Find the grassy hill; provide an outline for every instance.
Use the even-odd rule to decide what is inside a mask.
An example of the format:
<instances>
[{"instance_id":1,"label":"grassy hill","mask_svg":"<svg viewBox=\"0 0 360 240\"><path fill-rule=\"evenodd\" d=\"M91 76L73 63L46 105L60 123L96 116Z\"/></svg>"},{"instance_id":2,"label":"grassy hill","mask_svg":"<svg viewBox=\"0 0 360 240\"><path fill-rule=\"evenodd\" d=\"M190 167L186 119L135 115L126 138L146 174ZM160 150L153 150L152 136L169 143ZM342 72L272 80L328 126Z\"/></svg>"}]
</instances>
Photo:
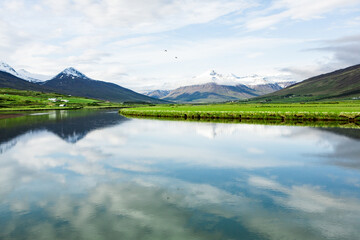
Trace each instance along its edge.
<instances>
[{"instance_id":1,"label":"grassy hill","mask_svg":"<svg viewBox=\"0 0 360 240\"><path fill-rule=\"evenodd\" d=\"M301 82L276 92L252 99L255 101L265 101L288 102L314 101L323 100L353 99L360 99L360 64L329 73L310 78Z\"/></svg>"}]
</instances>

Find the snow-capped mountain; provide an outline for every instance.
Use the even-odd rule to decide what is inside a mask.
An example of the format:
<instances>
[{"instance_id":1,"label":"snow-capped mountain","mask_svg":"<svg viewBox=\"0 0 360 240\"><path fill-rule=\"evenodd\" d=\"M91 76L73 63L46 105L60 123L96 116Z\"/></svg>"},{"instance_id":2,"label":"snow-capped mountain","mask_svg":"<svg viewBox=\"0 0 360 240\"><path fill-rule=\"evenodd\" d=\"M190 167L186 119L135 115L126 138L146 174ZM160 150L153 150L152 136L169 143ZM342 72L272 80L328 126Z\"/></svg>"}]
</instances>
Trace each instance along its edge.
<instances>
[{"instance_id":1,"label":"snow-capped mountain","mask_svg":"<svg viewBox=\"0 0 360 240\"><path fill-rule=\"evenodd\" d=\"M229 101L250 98L274 92L280 90L286 86L294 84L295 82L282 76L271 76L263 77L265 76L254 75L239 77L234 74L220 74L213 70L211 70L187 80L178 83L178 87L173 90L157 90L144 93L146 95L171 101L184 102L214 102Z\"/></svg>"},{"instance_id":2,"label":"snow-capped mountain","mask_svg":"<svg viewBox=\"0 0 360 240\"><path fill-rule=\"evenodd\" d=\"M69 78L69 77L73 79L77 78L86 79L91 79L79 71L72 67L70 67L65 69L64 70L54 77L52 79L58 78L60 79L65 78Z\"/></svg>"},{"instance_id":3,"label":"snow-capped mountain","mask_svg":"<svg viewBox=\"0 0 360 240\"><path fill-rule=\"evenodd\" d=\"M6 72L15 76L18 76L19 75L11 66L4 62L0 62L0 71Z\"/></svg>"},{"instance_id":4,"label":"snow-capped mountain","mask_svg":"<svg viewBox=\"0 0 360 240\"><path fill-rule=\"evenodd\" d=\"M241 77L235 75L231 73L229 74L224 74L218 73L214 70L210 70L203 73L188 80L183 82L183 86L195 85L199 85L207 83L215 83L219 85L225 85L232 86L241 85L239 84L245 85L249 87L258 85L275 84L280 84L284 85L284 83L294 83L294 81L283 77L284 76L268 76L266 77L258 75L243 76Z\"/></svg>"},{"instance_id":5,"label":"snow-capped mountain","mask_svg":"<svg viewBox=\"0 0 360 240\"><path fill-rule=\"evenodd\" d=\"M0 62L0 71L6 72L12 75L27 81L35 83L42 82L46 80L50 79L50 77L45 75L38 74L34 74L27 71L23 69L17 71L5 62Z\"/></svg>"},{"instance_id":6,"label":"snow-capped mountain","mask_svg":"<svg viewBox=\"0 0 360 240\"><path fill-rule=\"evenodd\" d=\"M159 99L166 96L170 93L170 90L152 90L154 91L149 91L142 93L145 95L155 98Z\"/></svg>"},{"instance_id":7,"label":"snow-capped mountain","mask_svg":"<svg viewBox=\"0 0 360 240\"><path fill-rule=\"evenodd\" d=\"M59 93L69 95L86 97L91 98L111 101L116 102L137 102L156 103L160 103L164 101L159 100L143 95L122 87L113 83L90 79L84 74L72 67L70 67L65 69L61 72L51 79L40 84L42 86L51 89L55 89Z\"/></svg>"},{"instance_id":8,"label":"snow-capped mountain","mask_svg":"<svg viewBox=\"0 0 360 240\"><path fill-rule=\"evenodd\" d=\"M29 72L28 71L24 69L21 69L16 72L24 79L33 82L42 82L50 79L51 77L51 76L40 74L33 73Z\"/></svg>"}]
</instances>

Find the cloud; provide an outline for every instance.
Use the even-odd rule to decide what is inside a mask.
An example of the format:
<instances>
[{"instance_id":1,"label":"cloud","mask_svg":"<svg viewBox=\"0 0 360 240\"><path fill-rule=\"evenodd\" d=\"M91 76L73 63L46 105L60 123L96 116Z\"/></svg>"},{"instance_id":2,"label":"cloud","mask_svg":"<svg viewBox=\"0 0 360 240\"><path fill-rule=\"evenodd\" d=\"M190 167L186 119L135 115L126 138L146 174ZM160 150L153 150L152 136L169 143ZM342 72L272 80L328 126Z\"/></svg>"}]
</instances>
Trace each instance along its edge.
<instances>
[{"instance_id":1,"label":"cloud","mask_svg":"<svg viewBox=\"0 0 360 240\"><path fill-rule=\"evenodd\" d=\"M336 70L340 67L337 63L322 62L320 63L316 63L312 65L296 66L290 66L285 68L279 69L284 72L291 74L292 77L297 80L303 80L326 73Z\"/></svg>"},{"instance_id":2,"label":"cloud","mask_svg":"<svg viewBox=\"0 0 360 240\"><path fill-rule=\"evenodd\" d=\"M360 152L360 142L358 141L355 142L350 140L345 140L335 145L334 150L332 153L324 154L322 156L326 157L327 161L325 161L329 164L330 164L351 169L360 170L360 158L359 160Z\"/></svg>"},{"instance_id":3,"label":"cloud","mask_svg":"<svg viewBox=\"0 0 360 240\"><path fill-rule=\"evenodd\" d=\"M250 14L250 20L245 21L245 26L250 30L260 30L277 24L285 21L289 20L298 21L296 20L305 21L322 17L328 13L339 9L340 8L346 8L358 4L358 1L354 0L337 0L323 1L301 0L297 1L287 0L278 0L272 2L269 7L263 10L258 12L254 12Z\"/></svg>"},{"instance_id":4,"label":"cloud","mask_svg":"<svg viewBox=\"0 0 360 240\"><path fill-rule=\"evenodd\" d=\"M300 162L301 166L310 161L311 165L319 159L303 157L309 153L332 153L337 143L344 143L339 148L345 150L335 157L356 159L358 144L345 137L311 128L238 124L224 124L143 120L132 120L113 127L93 131L74 144L69 144L50 132L41 131L22 136L16 145L0 155L0 203L3 210L11 212L15 216L4 223L3 227L10 230L4 234L12 234L20 229L33 239L62 237L67 238L67 234L85 239L100 238L106 233L106 237L118 238L119 234L128 239L138 239L143 234L149 238L160 239L165 235L182 239L205 238L225 239L232 238L228 226L238 227L243 234L252 233L272 239L319 239L324 238L353 239L360 234L356 224L359 220L360 203L358 199L349 197L353 192L337 192L338 188L328 188L304 184L297 177L283 180L256 175L260 172L271 173L273 168L293 167ZM190 181L186 168L208 174L201 182ZM223 173L224 168L235 170L238 181L229 177L213 179L214 173ZM32 225L22 224L24 219L31 219ZM350 184L358 183L355 174ZM176 173L177 179L165 176ZM354 146L350 148L344 148L344 144ZM256 155L266 150L267 154ZM219 234L212 234L214 229ZM263 160L258 158L267 155ZM282 151L277 150L282 146Z\"/></svg>"},{"instance_id":5,"label":"cloud","mask_svg":"<svg viewBox=\"0 0 360 240\"><path fill-rule=\"evenodd\" d=\"M144 0L129 1L123 0L106 0L98 2L92 1L80 0L74 2L76 8L86 16L90 22L100 26L112 26L124 28L131 32L151 32L166 31L179 28L188 25L208 22L229 13L243 10L251 5L244 1L239 1L223 0L217 1L209 0L205 1L195 0L186 0L181 2L175 1L156 0L151 2Z\"/></svg>"},{"instance_id":6,"label":"cloud","mask_svg":"<svg viewBox=\"0 0 360 240\"><path fill-rule=\"evenodd\" d=\"M331 40L329 40L325 41L325 46L323 47L311 49L309 50L318 51L323 51L330 52L334 54L334 61L337 61L343 64L351 65L360 64L360 57L358 53L359 51L360 53L360 35L351 35L349 36L343 37Z\"/></svg>"},{"instance_id":7,"label":"cloud","mask_svg":"<svg viewBox=\"0 0 360 240\"><path fill-rule=\"evenodd\" d=\"M289 73L295 78L299 80L303 80L312 77L322 74L334 71L336 70L354 65L360 64L360 57L358 53L360 50L360 35L356 34L357 35L349 35L344 37L319 41L315 42L323 46L312 48L308 48L303 51L310 52L325 52L329 56L311 64L300 66L291 66L279 69L284 72Z\"/></svg>"}]
</instances>

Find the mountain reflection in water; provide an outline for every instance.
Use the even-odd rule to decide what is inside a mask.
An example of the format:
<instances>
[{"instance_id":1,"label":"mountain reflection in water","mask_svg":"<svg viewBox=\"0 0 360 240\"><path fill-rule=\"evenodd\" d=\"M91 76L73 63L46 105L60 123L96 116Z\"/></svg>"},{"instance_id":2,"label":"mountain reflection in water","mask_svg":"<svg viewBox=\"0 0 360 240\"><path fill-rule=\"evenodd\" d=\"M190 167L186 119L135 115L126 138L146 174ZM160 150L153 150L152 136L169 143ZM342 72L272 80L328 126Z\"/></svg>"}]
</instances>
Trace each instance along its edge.
<instances>
[{"instance_id":1,"label":"mountain reflection in water","mask_svg":"<svg viewBox=\"0 0 360 240\"><path fill-rule=\"evenodd\" d=\"M0 152L7 148L5 146L12 146L17 142L15 141L19 136L34 132L43 131L49 131L60 137L64 140L71 143L75 143L84 137L90 132L100 128L104 128L116 125L127 120L127 118L118 115L116 110L111 112L102 110L94 111L84 110L82 111L52 111L48 112L31 114L15 119L7 119L0 121ZM105 114L98 114L102 112Z\"/></svg>"},{"instance_id":2,"label":"mountain reflection in water","mask_svg":"<svg viewBox=\"0 0 360 240\"><path fill-rule=\"evenodd\" d=\"M355 136L358 130L324 129L300 127L142 120L129 120L118 115L116 111L68 111L13 119L5 123L0 121L1 146L12 145L0 153L0 239L356 239L360 233L358 226L360 219L360 188L359 155L360 143Z\"/></svg>"}]
</instances>

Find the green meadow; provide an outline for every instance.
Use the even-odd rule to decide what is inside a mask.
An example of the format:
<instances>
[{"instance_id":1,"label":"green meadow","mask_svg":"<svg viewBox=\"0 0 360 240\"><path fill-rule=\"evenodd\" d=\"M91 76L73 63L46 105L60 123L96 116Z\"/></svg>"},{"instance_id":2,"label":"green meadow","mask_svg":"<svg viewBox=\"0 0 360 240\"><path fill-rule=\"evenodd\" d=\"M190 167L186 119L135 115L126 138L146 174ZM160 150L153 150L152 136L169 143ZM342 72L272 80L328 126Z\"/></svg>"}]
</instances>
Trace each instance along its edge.
<instances>
[{"instance_id":1,"label":"green meadow","mask_svg":"<svg viewBox=\"0 0 360 240\"><path fill-rule=\"evenodd\" d=\"M113 103L105 101L80 97L65 95L54 93L47 93L32 91L17 90L13 89L4 88L0 88L0 111L3 112L37 110L60 109L69 109L92 108L122 107L122 104ZM57 99L54 101L48 99L50 99Z\"/></svg>"},{"instance_id":2,"label":"green meadow","mask_svg":"<svg viewBox=\"0 0 360 240\"><path fill-rule=\"evenodd\" d=\"M325 102L303 103L269 104L258 104L236 103L221 104L201 105L160 105L145 107L128 108L120 109L120 113L126 116L148 117L169 118L198 119L249 119L266 120L289 121L331 121L360 122L360 101L345 101L343 102Z\"/></svg>"}]
</instances>

